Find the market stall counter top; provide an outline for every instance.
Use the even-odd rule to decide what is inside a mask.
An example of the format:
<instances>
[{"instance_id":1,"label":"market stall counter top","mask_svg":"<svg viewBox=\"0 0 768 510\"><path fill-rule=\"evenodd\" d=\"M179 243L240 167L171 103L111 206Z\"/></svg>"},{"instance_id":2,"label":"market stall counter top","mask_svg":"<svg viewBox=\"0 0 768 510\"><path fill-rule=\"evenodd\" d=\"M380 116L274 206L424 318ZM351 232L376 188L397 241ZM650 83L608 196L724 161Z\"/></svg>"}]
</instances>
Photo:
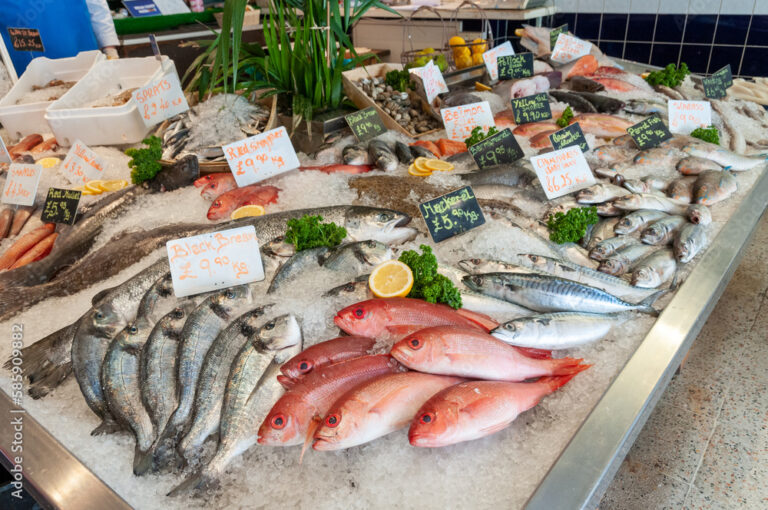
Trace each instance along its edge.
<instances>
[{"instance_id":1,"label":"market stall counter top","mask_svg":"<svg viewBox=\"0 0 768 510\"><path fill-rule=\"evenodd\" d=\"M483 16L495 20L536 20L537 24L541 23L541 18L557 13L557 7L546 6L529 9L512 9L493 6L496 4L486 5L479 1L478 5L486 12L484 13L475 9L464 9L459 12L459 19L466 20L476 20L483 19ZM382 9L376 8L369 9L362 18L392 18L407 17L420 6L416 5L409 5L407 6L391 6L400 15L397 15ZM442 3L434 9L446 20L452 17L462 2ZM421 10L413 16L417 19L438 19L438 15L434 11L428 10Z\"/></svg>"}]
</instances>

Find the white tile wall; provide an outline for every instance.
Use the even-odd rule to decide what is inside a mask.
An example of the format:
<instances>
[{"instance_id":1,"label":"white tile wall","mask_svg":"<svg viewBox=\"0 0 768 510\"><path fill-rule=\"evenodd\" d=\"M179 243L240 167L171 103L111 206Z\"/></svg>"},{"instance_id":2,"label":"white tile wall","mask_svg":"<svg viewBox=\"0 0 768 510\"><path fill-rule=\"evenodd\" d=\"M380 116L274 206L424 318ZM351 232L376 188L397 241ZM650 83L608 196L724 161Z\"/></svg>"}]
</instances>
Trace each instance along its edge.
<instances>
[{"instance_id":1,"label":"white tile wall","mask_svg":"<svg viewBox=\"0 0 768 510\"><path fill-rule=\"evenodd\" d=\"M755 14L768 15L768 0L554 0L554 4L559 8L560 12L598 13L603 12L613 12L652 13L673 14L684 14L688 12L692 14L741 14L746 15Z\"/></svg>"}]
</instances>

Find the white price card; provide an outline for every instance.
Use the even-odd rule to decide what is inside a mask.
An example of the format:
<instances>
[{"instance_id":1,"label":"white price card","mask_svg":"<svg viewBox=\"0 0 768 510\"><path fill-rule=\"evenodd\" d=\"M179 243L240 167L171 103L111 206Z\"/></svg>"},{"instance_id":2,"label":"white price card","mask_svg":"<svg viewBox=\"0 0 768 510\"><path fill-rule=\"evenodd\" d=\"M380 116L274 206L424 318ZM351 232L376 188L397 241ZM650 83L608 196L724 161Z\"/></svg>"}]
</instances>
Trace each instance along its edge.
<instances>
[{"instance_id":1,"label":"white price card","mask_svg":"<svg viewBox=\"0 0 768 510\"><path fill-rule=\"evenodd\" d=\"M571 146L566 148L541 155L531 157L531 162L548 199L553 199L590 186L596 182L591 170L579 146Z\"/></svg>"},{"instance_id":2,"label":"white price card","mask_svg":"<svg viewBox=\"0 0 768 510\"><path fill-rule=\"evenodd\" d=\"M280 127L230 144L222 147L229 166L239 187L243 187L299 167L300 163L285 127Z\"/></svg>"},{"instance_id":3,"label":"white price card","mask_svg":"<svg viewBox=\"0 0 768 510\"><path fill-rule=\"evenodd\" d=\"M145 125L151 127L178 114L190 110L177 75L173 72L160 78L147 86L139 88L134 92L133 97L136 102Z\"/></svg>"},{"instance_id":4,"label":"white price card","mask_svg":"<svg viewBox=\"0 0 768 510\"><path fill-rule=\"evenodd\" d=\"M668 113L669 129L671 133L682 134L690 134L694 129L708 127L712 124L711 113L711 105L709 101L692 101L670 100L668 103Z\"/></svg>"},{"instance_id":5,"label":"white price card","mask_svg":"<svg viewBox=\"0 0 768 510\"><path fill-rule=\"evenodd\" d=\"M82 142L80 140L76 140L70 149L61 166L65 175L70 182L74 184L81 185L86 183L91 180L102 179L105 164L99 156Z\"/></svg>"},{"instance_id":6,"label":"white price card","mask_svg":"<svg viewBox=\"0 0 768 510\"><path fill-rule=\"evenodd\" d=\"M567 63L586 55L590 53L592 47L592 43L585 41L564 33L560 33L550 58L552 61L560 63Z\"/></svg>"},{"instance_id":7,"label":"white price card","mask_svg":"<svg viewBox=\"0 0 768 510\"><path fill-rule=\"evenodd\" d=\"M10 155L2 138L1 136L0 139L0 164L5 163L9 164L13 161Z\"/></svg>"},{"instance_id":8,"label":"white price card","mask_svg":"<svg viewBox=\"0 0 768 510\"><path fill-rule=\"evenodd\" d=\"M428 102L431 103L440 93L444 93L449 91L448 87L439 68L431 61L425 66L418 68L414 68L410 69L410 73L413 73L420 77L423 83Z\"/></svg>"},{"instance_id":9,"label":"white price card","mask_svg":"<svg viewBox=\"0 0 768 510\"><path fill-rule=\"evenodd\" d=\"M472 130L476 127L480 126L485 134L491 127L495 127L492 111L487 101L483 101L476 103L448 108L441 109L441 113L445 129L449 138L452 140L463 142L471 136Z\"/></svg>"},{"instance_id":10,"label":"white price card","mask_svg":"<svg viewBox=\"0 0 768 510\"><path fill-rule=\"evenodd\" d=\"M42 171L41 165L35 164L17 164L15 163L10 165L2 196L0 201L7 204L30 206L34 204L37 190Z\"/></svg>"},{"instance_id":11,"label":"white price card","mask_svg":"<svg viewBox=\"0 0 768 510\"><path fill-rule=\"evenodd\" d=\"M500 56L514 55L515 53L510 41L504 43L483 53L482 57L491 80L493 81L498 79L498 66L497 61Z\"/></svg>"},{"instance_id":12,"label":"white price card","mask_svg":"<svg viewBox=\"0 0 768 510\"><path fill-rule=\"evenodd\" d=\"M265 276L255 229L252 225L217 232L209 233L166 242L167 251L175 296L182 297L213 291L229 287L263 280Z\"/></svg>"}]
</instances>

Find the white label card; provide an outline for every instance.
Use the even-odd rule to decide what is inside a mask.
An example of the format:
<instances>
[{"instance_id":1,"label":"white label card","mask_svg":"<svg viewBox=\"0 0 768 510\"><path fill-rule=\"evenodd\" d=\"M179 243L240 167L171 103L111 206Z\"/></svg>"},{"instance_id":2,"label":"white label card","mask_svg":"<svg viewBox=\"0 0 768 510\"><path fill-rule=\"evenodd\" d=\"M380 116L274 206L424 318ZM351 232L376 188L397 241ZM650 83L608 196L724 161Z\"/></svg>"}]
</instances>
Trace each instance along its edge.
<instances>
[{"instance_id":1,"label":"white label card","mask_svg":"<svg viewBox=\"0 0 768 510\"><path fill-rule=\"evenodd\" d=\"M491 108L487 101L449 108L440 109L445 129L449 138L452 140L463 142L471 136L472 131L475 127L480 126L485 134L495 124Z\"/></svg>"},{"instance_id":2,"label":"white label card","mask_svg":"<svg viewBox=\"0 0 768 510\"><path fill-rule=\"evenodd\" d=\"M550 59L555 62L562 63L567 63L586 55L590 53L592 47L592 43L585 41L564 33L558 36L556 44L552 52Z\"/></svg>"},{"instance_id":3,"label":"white label card","mask_svg":"<svg viewBox=\"0 0 768 510\"><path fill-rule=\"evenodd\" d=\"M180 84L178 76L174 72L162 77L150 85L137 89L132 96L136 102L145 125L151 127L162 121L189 110L188 104Z\"/></svg>"},{"instance_id":4,"label":"white label card","mask_svg":"<svg viewBox=\"0 0 768 510\"><path fill-rule=\"evenodd\" d=\"M1 136L0 139L0 163L5 163L9 164L13 161L10 155L2 138Z\"/></svg>"},{"instance_id":5,"label":"white label card","mask_svg":"<svg viewBox=\"0 0 768 510\"><path fill-rule=\"evenodd\" d=\"M262 280L265 278L255 227L251 225L169 241L166 245L175 296L182 297L203 293Z\"/></svg>"},{"instance_id":6,"label":"white label card","mask_svg":"<svg viewBox=\"0 0 768 510\"><path fill-rule=\"evenodd\" d=\"M285 127L277 128L222 147L229 166L239 187L243 187L299 167L300 163Z\"/></svg>"},{"instance_id":7,"label":"white label card","mask_svg":"<svg viewBox=\"0 0 768 510\"><path fill-rule=\"evenodd\" d=\"M689 134L694 130L700 127L704 128L708 127L712 124L711 113L711 103L708 101L690 101L670 100L668 103L668 113L669 129L671 133L682 134Z\"/></svg>"},{"instance_id":8,"label":"white label card","mask_svg":"<svg viewBox=\"0 0 768 510\"><path fill-rule=\"evenodd\" d=\"M105 167L105 163L98 155L79 140L76 140L69 151L61 166L66 177L72 184L82 185L91 180L102 179Z\"/></svg>"},{"instance_id":9,"label":"white label card","mask_svg":"<svg viewBox=\"0 0 768 510\"><path fill-rule=\"evenodd\" d=\"M433 61L430 61L426 66L419 68L415 68L408 70L412 73L417 74L421 79L424 85L425 92L427 96L427 100L430 104L440 93L444 93L449 91L448 87L439 68L435 65Z\"/></svg>"},{"instance_id":10,"label":"white label card","mask_svg":"<svg viewBox=\"0 0 768 510\"><path fill-rule=\"evenodd\" d=\"M498 79L498 72L497 61L498 57L508 55L514 55L515 53L510 41L508 41L503 44L489 50L483 53L482 57L486 66L487 71L492 81Z\"/></svg>"},{"instance_id":11,"label":"white label card","mask_svg":"<svg viewBox=\"0 0 768 510\"><path fill-rule=\"evenodd\" d=\"M42 171L41 165L35 164L17 164L15 163L10 165L2 196L0 201L7 204L30 206L34 204L37 190Z\"/></svg>"},{"instance_id":12,"label":"white label card","mask_svg":"<svg viewBox=\"0 0 768 510\"><path fill-rule=\"evenodd\" d=\"M596 181L580 147L576 145L537 156L531 157L531 162L548 199L553 199L593 185Z\"/></svg>"}]
</instances>

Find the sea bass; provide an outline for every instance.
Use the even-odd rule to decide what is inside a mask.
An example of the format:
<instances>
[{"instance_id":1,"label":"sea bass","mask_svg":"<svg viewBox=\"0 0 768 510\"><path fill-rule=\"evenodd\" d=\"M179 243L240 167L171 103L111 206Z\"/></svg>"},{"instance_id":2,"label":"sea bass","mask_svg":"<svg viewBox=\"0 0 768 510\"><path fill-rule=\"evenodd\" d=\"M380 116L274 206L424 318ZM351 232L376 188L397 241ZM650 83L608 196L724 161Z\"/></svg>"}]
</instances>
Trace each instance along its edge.
<instances>
[{"instance_id":1,"label":"sea bass","mask_svg":"<svg viewBox=\"0 0 768 510\"><path fill-rule=\"evenodd\" d=\"M617 251L627 246L634 244L638 242L634 237L620 235L615 237L607 239L597 244L590 252L590 257L596 260L600 261L604 260Z\"/></svg>"},{"instance_id":2,"label":"sea bass","mask_svg":"<svg viewBox=\"0 0 768 510\"><path fill-rule=\"evenodd\" d=\"M613 200L619 197L629 195L630 193L627 189L611 184L600 183L581 190L577 194L577 201L581 204L597 204Z\"/></svg>"},{"instance_id":3,"label":"sea bass","mask_svg":"<svg viewBox=\"0 0 768 510\"><path fill-rule=\"evenodd\" d=\"M550 349L554 350L575 348L596 341L606 336L613 326L621 322L621 318L615 315L607 314L595 314L576 312L560 312L554 313L541 314L515 319L499 326L491 332L493 336L511 345L540 349Z\"/></svg>"},{"instance_id":4,"label":"sea bass","mask_svg":"<svg viewBox=\"0 0 768 510\"><path fill-rule=\"evenodd\" d=\"M652 194L641 193L637 194L633 194L618 198L612 204L619 209L629 211L634 211L642 209L649 209L661 211L671 214L684 214L686 210L685 206L676 203L666 197Z\"/></svg>"}]
</instances>

